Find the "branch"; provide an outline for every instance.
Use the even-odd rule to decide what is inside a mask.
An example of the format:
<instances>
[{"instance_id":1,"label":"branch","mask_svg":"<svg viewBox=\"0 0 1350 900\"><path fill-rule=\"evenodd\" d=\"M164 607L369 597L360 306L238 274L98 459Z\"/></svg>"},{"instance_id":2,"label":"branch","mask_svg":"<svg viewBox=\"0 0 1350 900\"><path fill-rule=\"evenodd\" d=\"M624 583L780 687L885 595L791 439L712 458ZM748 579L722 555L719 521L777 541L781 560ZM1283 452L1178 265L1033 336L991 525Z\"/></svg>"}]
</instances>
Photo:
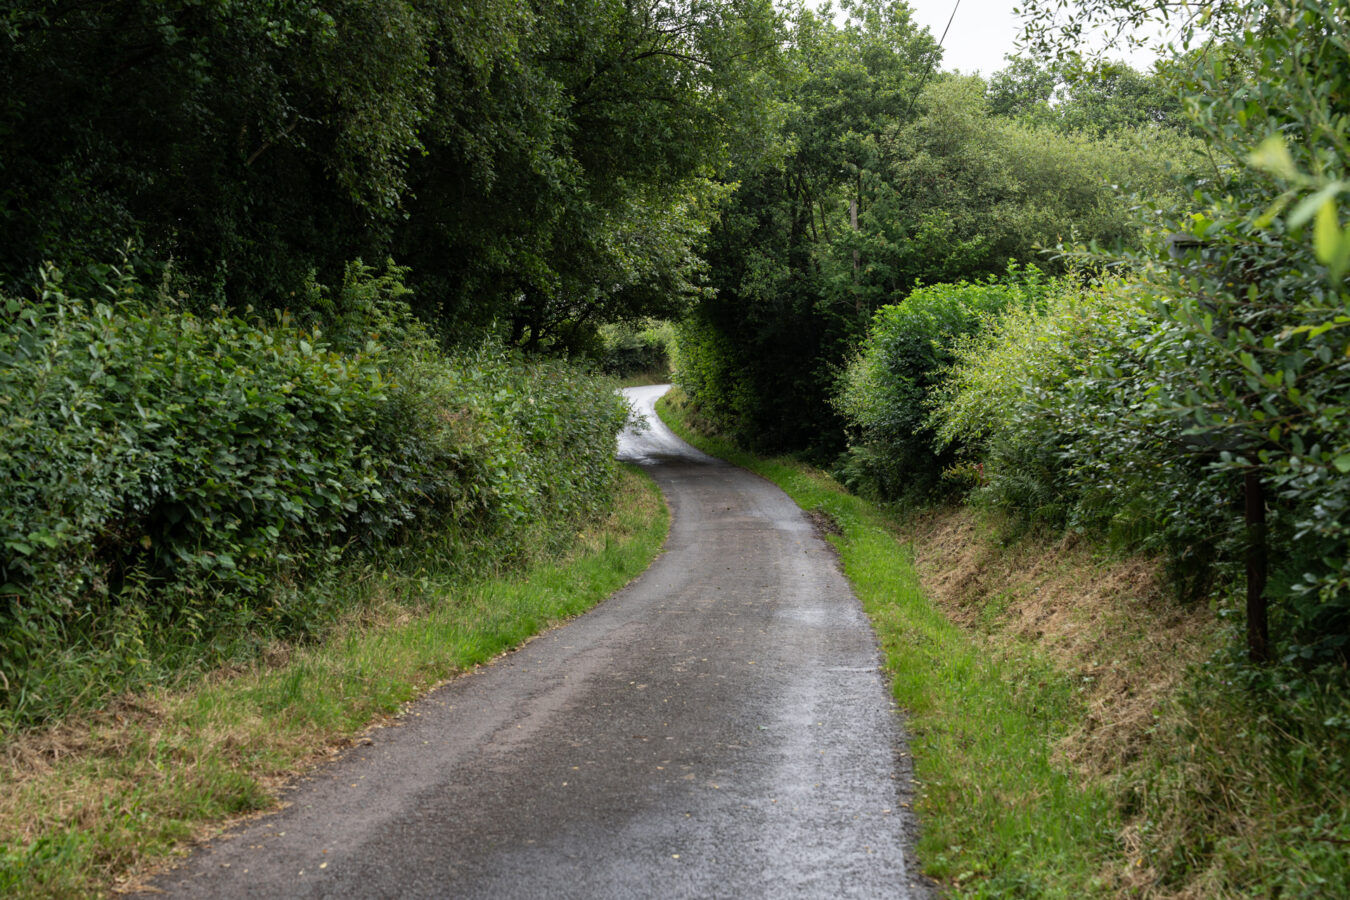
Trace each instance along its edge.
<instances>
[{"instance_id":1,"label":"branch","mask_svg":"<svg viewBox=\"0 0 1350 900\"><path fill-rule=\"evenodd\" d=\"M272 147L279 141L287 137L293 132L300 122L300 118L298 116L291 124L273 138L265 142L252 153L244 163L245 168L249 167L265 152Z\"/></svg>"}]
</instances>

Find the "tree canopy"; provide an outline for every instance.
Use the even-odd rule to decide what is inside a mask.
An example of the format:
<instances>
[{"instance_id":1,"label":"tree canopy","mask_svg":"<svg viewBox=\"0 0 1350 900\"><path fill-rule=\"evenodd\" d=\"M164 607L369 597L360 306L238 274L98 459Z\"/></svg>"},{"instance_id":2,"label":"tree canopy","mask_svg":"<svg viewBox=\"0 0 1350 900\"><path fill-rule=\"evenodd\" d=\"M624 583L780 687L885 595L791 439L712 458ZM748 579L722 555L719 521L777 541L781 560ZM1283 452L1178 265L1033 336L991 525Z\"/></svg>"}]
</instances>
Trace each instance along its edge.
<instances>
[{"instance_id":1,"label":"tree canopy","mask_svg":"<svg viewBox=\"0 0 1350 900\"><path fill-rule=\"evenodd\" d=\"M1003 273L1010 259L1038 260L1040 249L1076 239L1119 247L1139 236L1132 200L1180 190L1167 169L1189 165L1192 145L1178 129L1121 115L1131 101L1105 102L1113 91L1077 78L1073 117L1059 115L1046 96L1068 83L1061 69L1044 69L1045 89L1023 108L1000 100L1016 81L1031 82L1034 67L1016 64L992 81L928 72L940 62L940 50L904 4L868 0L816 13L800 5L792 10L774 97L778 152L743 161L733 170L739 184L707 242L712 292L698 299L685 345L705 402L729 428L762 446L811 450L826 460L842 450L843 430L830 400L835 380L878 307L900 300L920 284ZM1162 94L1157 78L1121 70L1115 80Z\"/></svg>"},{"instance_id":2,"label":"tree canopy","mask_svg":"<svg viewBox=\"0 0 1350 900\"><path fill-rule=\"evenodd\" d=\"M410 265L420 309L461 340L496 324L529 345L566 337L565 325L676 311L694 290L698 265L692 250L707 225L718 191L711 183L754 132L760 109L752 77L775 52L777 16L768 0L591 0L575 3L419 0L301 3L252 0L136 0L121 4L23 0L9 6L0 41L2 220L7 239L0 251L0 282L11 288L28 283L44 260L57 260L76 278L82 265L106 263L129 244L138 262L194 285L193 295L237 306L292 304L312 270L332 282L350 259L392 256Z\"/></svg>"}]
</instances>

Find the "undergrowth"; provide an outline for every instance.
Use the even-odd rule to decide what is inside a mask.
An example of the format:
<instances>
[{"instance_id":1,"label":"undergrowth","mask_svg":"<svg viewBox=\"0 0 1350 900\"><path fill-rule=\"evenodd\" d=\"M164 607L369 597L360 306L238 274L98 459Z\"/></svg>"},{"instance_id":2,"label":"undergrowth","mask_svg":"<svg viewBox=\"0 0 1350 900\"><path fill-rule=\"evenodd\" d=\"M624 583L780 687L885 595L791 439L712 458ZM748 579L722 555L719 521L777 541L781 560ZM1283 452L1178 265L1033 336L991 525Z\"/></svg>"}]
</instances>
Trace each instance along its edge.
<instances>
[{"instance_id":1,"label":"undergrowth","mask_svg":"<svg viewBox=\"0 0 1350 900\"><path fill-rule=\"evenodd\" d=\"M334 591L347 614L324 643L302 645L274 644L250 664L203 674L190 686L155 689L123 697L98 712L8 739L0 763L0 895L38 897L94 896L135 886L147 873L191 839L217 829L224 819L272 806L277 786L325 752L348 744L366 728L398 715L401 705L443 680L493 657L553 623L584 611L645 570L664 542L669 517L654 483L636 468L623 471L615 509L606 520L581 532L564 553L536 557L530 566L508 574L469 577L446 542L419 542L417 566L348 565L317 590Z\"/></svg>"},{"instance_id":2,"label":"undergrowth","mask_svg":"<svg viewBox=\"0 0 1350 900\"><path fill-rule=\"evenodd\" d=\"M825 474L793 459L761 459L691 429L687 400L676 388L657 409L676 432L702 449L772 479L806 510L822 510L838 523L840 559L879 636L898 703L906 710L918 784L919 854L924 870L960 897L1350 897L1350 790L1344 742L1346 701L1322 682L1307 680L1305 697L1272 704L1268 691L1290 692L1288 672L1254 684L1248 667L1229 659L1227 624L1202 607L1180 607L1150 560L1101 558L1087 545L1051 541L1033 532L1011 539L994 524L960 508L903 518L849 494Z\"/></svg>"}]
</instances>

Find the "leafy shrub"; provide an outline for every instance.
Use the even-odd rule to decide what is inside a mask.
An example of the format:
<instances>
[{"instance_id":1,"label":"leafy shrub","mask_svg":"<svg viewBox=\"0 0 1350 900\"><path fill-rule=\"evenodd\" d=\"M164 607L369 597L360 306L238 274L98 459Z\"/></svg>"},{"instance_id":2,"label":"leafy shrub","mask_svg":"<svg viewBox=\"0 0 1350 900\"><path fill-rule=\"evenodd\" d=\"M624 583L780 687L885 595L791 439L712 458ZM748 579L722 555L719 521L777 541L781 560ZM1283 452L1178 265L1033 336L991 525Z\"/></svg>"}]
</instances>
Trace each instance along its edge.
<instances>
[{"instance_id":1,"label":"leafy shrub","mask_svg":"<svg viewBox=\"0 0 1350 900\"><path fill-rule=\"evenodd\" d=\"M1273 566L1266 592L1287 663L1333 660L1344 645L1345 601L1332 585L1345 561L1345 543L1332 537L1345 527L1341 498L1350 492L1350 476L1334 462L1347 426L1341 422L1345 390L1340 367L1312 362L1336 357L1312 335L1297 339L1310 366L1293 376L1293 398L1283 397L1281 369L1258 380L1234 350L1244 340L1238 327L1226 341L1197 340L1192 324L1178 322L1175 308L1162 314L1137 282L1119 282L1093 290L1057 292L1045 309L1008 309L988 331L958 343L946 382L934 391L929 425L942 443L958 447L968 466L979 468L977 497L1030 519L1109 537L1125 549L1165 552L1182 595L1202 596L1217 577L1232 584L1240 578L1249 537L1242 513L1244 459L1260 459L1270 467L1266 538ZM1236 408L1261 392L1270 392L1263 404L1282 414L1264 413L1260 449L1244 451L1254 426ZM1236 407L1222 418L1200 398L1230 396ZM1299 457L1280 446L1280 436L1303 449ZM1281 345L1272 340L1264 351L1273 354Z\"/></svg>"},{"instance_id":2,"label":"leafy shrub","mask_svg":"<svg viewBox=\"0 0 1350 900\"><path fill-rule=\"evenodd\" d=\"M0 725L33 722L70 706L82 673L98 667L112 685L128 682L166 654L212 659L251 633L301 638L322 628L337 611L297 587L342 557L443 533L466 546L466 562L494 562L569 537L577 522L606 508L614 469L613 447L627 410L608 384L559 363L530 362L489 346L448 359L408 310L398 268L379 275L356 263L332 297L315 285L333 341L313 322L302 328L284 314L266 324L233 316L201 317L145 302L133 277L106 270L106 297L93 301L64 294L59 272L48 270L37 303L6 298L0 344L0 652Z\"/></svg>"},{"instance_id":3,"label":"leafy shrub","mask_svg":"<svg viewBox=\"0 0 1350 900\"><path fill-rule=\"evenodd\" d=\"M938 489L942 473L956 457L952 440L939 445L928 421L929 396L943 381L945 368L952 360L952 349L959 339L985 327L1001 309L1039 305L1055 284L1033 266L1022 270L1012 265L1006 279L925 286L914 291L902 302L878 310L863 346L842 377L836 403L850 428L850 450L839 466L843 480L852 488L887 499L924 496Z\"/></svg>"},{"instance_id":4,"label":"leafy shrub","mask_svg":"<svg viewBox=\"0 0 1350 900\"><path fill-rule=\"evenodd\" d=\"M626 378L644 374L663 377L670 370L675 340L674 329L670 322L653 323L641 328L622 324L603 325L600 330L602 348L599 364L602 372L620 378Z\"/></svg>"},{"instance_id":5,"label":"leafy shrub","mask_svg":"<svg viewBox=\"0 0 1350 900\"><path fill-rule=\"evenodd\" d=\"M1136 422L1161 421L1189 443L1188 465L1200 464L1219 493L1237 500L1240 481L1253 511L1263 510L1269 525L1251 524L1253 562L1268 550L1273 572L1263 587L1259 564L1249 568L1248 645L1252 661L1343 667L1350 656L1350 418L1345 400L1350 393L1345 325L1350 324L1350 230L1343 228L1348 159L1345 122L1350 112L1350 76L1344 63L1350 25L1343 5L1322 0L1290 0L1286 4L1224 5L1213 17L1182 28L1183 40L1207 45L1172 62L1172 74L1183 83L1190 117L1208 143L1212 167L1183 201L1159 212L1143 251L1119 259L1136 273L1129 285L1156 323L1136 349L1141 363L1133 378L1138 404L1121 406L1116 413ZM1218 516L1226 534L1245 531L1242 506L1231 500ZM1273 643L1265 637L1266 603L1277 631Z\"/></svg>"},{"instance_id":6,"label":"leafy shrub","mask_svg":"<svg viewBox=\"0 0 1350 900\"><path fill-rule=\"evenodd\" d=\"M1149 312L1117 285L1085 289L1066 283L1048 296L1045 307L1008 308L989 329L956 343L945 380L933 393L928 422L943 447L956 447L967 468L977 469L974 497L1032 521L1106 537L1125 549L1169 552L1180 585L1193 594L1208 585L1219 544L1237 539L1223 523L1236 488L1228 479L1207 477L1203 454L1181 426L1158 409L1145 351L1159 326Z\"/></svg>"}]
</instances>

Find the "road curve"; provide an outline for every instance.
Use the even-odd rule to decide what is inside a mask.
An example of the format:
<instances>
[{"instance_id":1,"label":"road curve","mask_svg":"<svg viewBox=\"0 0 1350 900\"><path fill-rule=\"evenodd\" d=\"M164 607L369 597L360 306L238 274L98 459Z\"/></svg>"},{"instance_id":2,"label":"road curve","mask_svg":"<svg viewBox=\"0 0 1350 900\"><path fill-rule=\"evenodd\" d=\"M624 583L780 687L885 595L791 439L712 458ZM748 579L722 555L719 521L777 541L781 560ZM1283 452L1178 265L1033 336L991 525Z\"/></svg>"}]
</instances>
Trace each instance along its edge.
<instances>
[{"instance_id":1,"label":"road curve","mask_svg":"<svg viewBox=\"0 0 1350 900\"><path fill-rule=\"evenodd\" d=\"M768 481L697 452L670 433L653 414L659 388L629 388L629 397L653 425L620 438L620 457L643 464L659 483L672 510L672 530L663 554L648 572L595 610L435 692L409 710L401 727L385 729L290 789L284 808L205 846L152 887L180 897L599 898L660 897L927 897L906 861L914 826L904 802L908 779L897 716L882 678L873 633L830 551L798 508Z\"/></svg>"}]
</instances>

